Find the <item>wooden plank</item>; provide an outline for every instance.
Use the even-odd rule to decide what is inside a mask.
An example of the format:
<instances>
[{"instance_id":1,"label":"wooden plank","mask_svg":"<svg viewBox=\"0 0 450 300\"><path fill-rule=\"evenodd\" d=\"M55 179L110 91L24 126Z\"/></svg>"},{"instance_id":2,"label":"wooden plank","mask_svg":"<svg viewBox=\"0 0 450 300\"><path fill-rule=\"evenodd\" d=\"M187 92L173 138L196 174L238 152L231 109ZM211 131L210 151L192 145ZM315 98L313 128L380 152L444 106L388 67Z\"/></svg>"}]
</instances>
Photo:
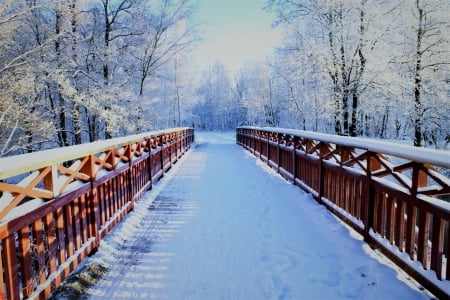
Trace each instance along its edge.
<instances>
[{"instance_id":1,"label":"wooden plank","mask_svg":"<svg viewBox=\"0 0 450 300\"><path fill-rule=\"evenodd\" d=\"M417 208L411 204L409 202L406 207L407 215L406 229L405 244L405 252L408 253L411 259L414 260L415 252L415 234L417 215Z\"/></svg>"},{"instance_id":2,"label":"wooden plank","mask_svg":"<svg viewBox=\"0 0 450 300\"><path fill-rule=\"evenodd\" d=\"M66 250L65 235L65 231L64 229L65 225L63 212L63 208L59 207L55 212L56 227L56 231L58 247L58 264L61 265L66 261Z\"/></svg>"},{"instance_id":3,"label":"wooden plank","mask_svg":"<svg viewBox=\"0 0 450 300\"><path fill-rule=\"evenodd\" d=\"M29 185L25 187L0 182L0 190L8 193L27 196L32 198L36 198L49 199L53 198L53 192L51 191L46 190L37 188L33 185ZM19 199L22 201L23 197Z\"/></svg>"},{"instance_id":4,"label":"wooden plank","mask_svg":"<svg viewBox=\"0 0 450 300\"><path fill-rule=\"evenodd\" d=\"M107 191L107 195L106 200L108 220L109 220L114 217L114 212L115 214L113 202L114 202L114 180L112 177L108 182L106 190Z\"/></svg>"},{"instance_id":5,"label":"wooden plank","mask_svg":"<svg viewBox=\"0 0 450 300\"><path fill-rule=\"evenodd\" d=\"M373 200L374 201L373 208L373 230L381 235L381 216L380 218L381 212L381 203L380 195L381 193L377 190L374 191Z\"/></svg>"},{"instance_id":6,"label":"wooden plank","mask_svg":"<svg viewBox=\"0 0 450 300\"><path fill-rule=\"evenodd\" d=\"M430 225L430 214L425 211L421 209L419 212L419 227L417 247L417 260L421 262L424 269L429 269L428 259L429 255L429 248L428 243L429 245Z\"/></svg>"},{"instance_id":7,"label":"wooden plank","mask_svg":"<svg viewBox=\"0 0 450 300\"><path fill-rule=\"evenodd\" d=\"M396 210L396 218L395 216L396 221L395 226L396 226L395 233L395 241L400 251L400 252L404 252L404 248L405 230L406 226L405 215L405 204L403 200L397 197L396 202L397 207Z\"/></svg>"},{"instance_id":8,"label":"wooden plank","mask_svg":"<svg viewBox=\"0 0 450 300\"><path fill-rule=\"evenodd\" d=\"M118 194L118 193L120 189L118 182L119 182L117 177L115 177L113 181L112 179L111 186L112 195L111 198L111 205L112 215L114 215L120 210L121 206L119 203Z\"/></svg>"},{"instance_id":9,"label":"wooden plank","mask_svg":"<svg viewBox=\"0 0 450 300\"><path fill-rule=\"evenodd\" d=\"M0 272L0 299L6 299L5 291L4 286L5 288L5 284L4 271ZM4 270L3 259L3 255L4 257L3 251L0 246L0 270Z\"/></svg>"},{"instance_id":10,"label":"wooden plank","mask_svg":"<svg viewBox=\"0 0 450 300\"><path fill-rule=\"evenodd\" d=\"M35 263L36 279L38 284L42 284L46 279L46 259L45 255L44 236L44 228L42 220L36 220L32 225L32 234L34 238L34 250L33 248Z\"/></svg>"},{"instance_id":11,"label":"wooden plank","mask_svg":"<svg viewBox=\"0 0 450 300\"><path fill-rule=\"evenodd\" d=\"M443 271L442 265L443 259L444 234L444 224L443 219L439 218L440 217L433 216L432 231L432 244L431 255L430 268L435 271L438 279L440 280L442 279Z\"/></svg>"},{"instance_id":12,"label":"wooden plank","mask_svg":"<svg viewBox=\"0 0 450 300\"><path fill-rule=\"evenodd\" d=\"M350 215L355 216L355 205L354 207L355 199L355 180L352 178L348 177L347 182L347 206L346 210Z\"/></svg>"},{"instance_id":13,"label":"wooden plank","mask_svg":"<svg viewBox=\"0 0 450 300\"><path fill-rule=\"evenodd\" d=\"M110 201L111 215L114 216L118 212L120 208L117 204L117 190L118 192L117 185L117 177L115 177L115 178L111 180L110 189L111 187L111 197ZM112 222L115 224L119 221L117 220Z\"/></svg>"},{"instance_id":14,"label":"wooden plank","mask_svg":"<svg viewBox=\"0 0 450 300\"><path fill-rule=\"evenodd\" d=\"M17 253L20 264L21 273L22 291L25 298L32 294L34 287L33 280L33 276L31 254L30 231L29 225L24 227L18 233L19 248Z\"/></svg>"},{"instance_id":15,"label":"wooden plank","mask_svg":"<svg viewBox=\"0 0 450 300\"><path fill-rule=\"evenodd\" d=\"M15 240L14 235L11 235L2 240L2 250L4 257L3 256L4 261L3 261L5 280L5 288L6 294L8 299L20 299L20 292L18 283L20 279L19 278L18 266L16 256Z\"/></svg>"},{"instance_id":16,"label":"wooden plank","mask_svg":"<svg viewBox=\"0 0 450 300\"><path fill-rule=\"evenodd\" d=\"M352 194L352 181L350 177L349 176L345 176L345 185L344 190L345 194L345 198L343 199L345 203L345 211L352 215L353 215L351 208Z\"/></svg>"},{"instance_id":17,"label":"wooden plank","mask_svg":"<svg viewBox=\"0 0 450 300\"><path fill-rule=\"evenodd\" d=\"M108 222L112 216L113 214L111 207L111 200L112 196L111 187L111 183L112 179L111 179L104 183L104 201L105 207L104 205L105 215L105 222Z\"/></svg>"},{"instance_id":18,"label":"wooden plank","mask_svg":"<svg viewBox=\"0 0 450 300\"><path fill-rule=\"evenodd\" d=\"M80 197L80 208L81 226L81 230L82 244L86 243L88 239L88 219L87 221L88 212L86 196L86 194L85 194L81 196Z\"/></svg>"},{"instance_id":19,"label":"wooden plank","mask_svg":"<svg viewBox=\"0 0 450 300\"><path fill-rule=\"evenodd\" d=\"M63 209L65 225L64 227L65 237L66 248L67 258L71 257L74 253L74 239L73 224L74 220L72 215L72 211L70 205L71 204L67 204Z\"/></svg>"},{"instance_id":20,"label":"wooden plank","mask_svg":"<svg viewBox=\"0 0 450 300\"><path fill-rule=\"evenodd\" d=\"M364 204L363 206L365 196L363 192L365 187L364 183L362 180L358 179L357 182L356 191L356 195L355 202L357 214L359 220L364 220L364 215L363 210Z\"/></svg>"},{"instance_id":21,"label":"wooden plank","mask_svg":"<svg viewBox=\"0 0 450 300\"><path fill-rule=\"evenodd\" d=\"M99 186L98 185L97 190L98 207L99 213L99 218L100 216L99 223L100 227L106 223L106 216L105 197L105 185L103 184Z\"/></svg>"},{"instance_id":22,"label":"wooden plank","mask_svg":"<svg viewBox=\"0 0 450 300\"><path fill-rule=\"evenodd\" d=\"M125 186L123 177L120 177L116 180L118 180L118 203L119 207L122 207L126 201L126 190L127 192L126 186Z\"/></svg>"},{"instance_id":23,"label":"wooden plank","mask_svg":"<svg viewBox=\"0 0 450 300\"><path fill-rule=\"evenodd\" d=\"M386 199L386 237L391 245L394 244L394 233L395 213L395 209L394 207L395 203L395 199L391 197L387 196Z\"/></svg>"},{"instance_id":24,"label":"wooden plank","mask_svg":"<svg viewBox=\"0 0 450 300\"><path fill-rule=\"evenodd\" d=\"M89 237L94 238L93 251L96 251L99 246L100 241L99 232L99 226L100 214L98 202L98 195L97 197L98 189L94 187L89 193L87 198L88 202L87 204L88 212L88 224L89 228L88 233Z\"/></svg>"},{"instance_id":25,"label":"wooden plank","mask_svg":"<svg viewBox=\"0 0 450 300\"><path fill-rule=\"evenodd\" d=\"M90 180L90 176L84 173L79 172L83 167L89 160L89 155L88 157L84 157L79 166L75 169L66 168L60 164L58 164L57 168L59 172L60 173L69 177L65 180L65 182L60 188L58 192L60 193L60 194L64 192L69 184L74 180L79 180L85 182Z\"/></svg>"},{"instance_id":26,"label":"wooden plank","mask_svg":"<svg viewBox=\"0 0 450 300\"><path fill-rule=\"evenodd\" d=\"M56 230L57 230L55 225L54 214L52 213L48 213L44 218L44 223L47 241L48 249L48 265L47 267L50 274L54 273L56 271L57 267L57 243Z\"/></svg>"},{"instance_id":27,"label":"wooden plank","mask_svg":"<svg viewBox=\"0 0 450 300\"><path fill-rule=\"evenodd\" d=\"M136 188L138 185L139 184L137 180L138 180L138 178L134 176L137 176L137 173L135 168L129 168L126 173L128 177L128 181L129 183L132 182L131 186L130 184L129 187L130 193L132 199L135 195L136 193Z\"/></svg>"},{"instance_id":28,"label":"wooden plank","mask_svg":"<svg viewBox=\"0 0 450 300\"><path fill-rule=\"evenodd\" d=\"M79 198L75 198L71 203L70 207L72 210L72 215L74 220L73 225L73 229L75 240L74 238L74 243L75 251L81 248L81 239L82 241L81 235L81 231L80 224L81 218L79 204Z\"/></svg>"},{"instance_id":29,"label":"wooden plank","mask_svg":"<svg viewBox=\"0 0 450 300\"><path fill-rule=\"evenodd\" d=\"M355 178L354 195L355 195L354 202L354 206L355 216L356 216L358 220L363 220L363 215L361 211L361 204L363 200L362 186L362 182L360 180L356 180Z\"/></svg>"},{"instance_id":30,"label":"wooden plank","mask_svg":"<svg viewBox=\"0 0 450 300\"><path fill-rule=\"evenodd\" d=\"M447 236L447 240L446 251L445 256L446 254L446 280L449 281L450 281L450 236ZM446 226L443 227L450 228L450 220L446 220Z\"/></svg>"}]
</instances>

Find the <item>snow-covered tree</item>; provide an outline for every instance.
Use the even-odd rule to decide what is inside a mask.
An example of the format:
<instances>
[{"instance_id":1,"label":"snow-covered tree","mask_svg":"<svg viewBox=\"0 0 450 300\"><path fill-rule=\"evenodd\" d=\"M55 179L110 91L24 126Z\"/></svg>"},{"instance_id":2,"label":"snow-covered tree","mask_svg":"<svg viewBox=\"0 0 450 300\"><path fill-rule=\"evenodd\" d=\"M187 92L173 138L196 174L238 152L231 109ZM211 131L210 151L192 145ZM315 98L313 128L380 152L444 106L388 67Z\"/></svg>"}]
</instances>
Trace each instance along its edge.
<instances>
[{"instance_id":1,"label":"snow-covered tree","mask_svg":"<svg viewBox=\"0 0 450 300\"><path fill-rule=\"evenodd\" d=\"M146 86L151 87L166 81L171 88L170 93L174 92L172 80L182 81L183 74L179 71L177 76L167 75L173 73L173 62L177 53L182 60L189 44L196 40L195 25L192 21L195 10L191 0L170 1L166 0L145 1L139 0L83 0L16 0L0 2L0 84L1 88L0 123L0 150L3 155L24 151L33 151L41 147L65 146L150 129L148 119L142 112L151 110L153 90L136 89L141 85L142 55L144 49L151 49ZM143 104L151 106L142 109ZM139 117L143 122L136 122Z\"/></svg>"},{"instance_id":2,"label":"snow-covered tree","mask_svg":"<svg viewBox=\"0 0 450 300\"><path fill-rule=\"evenodd\" d=\"M147 82L160 76L166 72L165 68L169 68L170 63L174 61L176 56L182 52L188 50L198 38L196 31L196 23L194 23L193 18L196 9L190 0L180 0L176 1L168 0L161 0L160 3L150 2L146 7L148 14L142 20L142 33L135 43L130 47L130 51L137 62L136 70L138 81L138 91L139 97L137 107L138 111L137 113L138 123L142 122L144 109L143 97L145 93L146 83ZM178 76L172 77L176 80Z\"/></svg>"},{"instance_id":3,"label":"snow-covered tree","mask_svg":"<svg viewBox=\"0 0 450 300\"><path fill-rule=\"evenodd\" d=\"M226 69L221 63L216 63L202 74L202 79L197 90L197 96L201 99L197 105L193 109L193 113L195 117L195 123L196 127L221 130L234 128L232 126L234 118L233 113L233 108L234 108L231 82L228 71Z\"/></svg>"},{"instance_id":4,"label":"snow-covered tree","mask_svg":"<svg viewBox=\"0 0 450 300\"><path fill-rule=\"evenodd\" d=\"M408 90L403 91L409 99L408 109L413 126L414 146L423 146L423 140L433 144L447 137L450 133L446 119L450 112L449 92L450 68L450 14L450 5L449 1L425 0L404 1L399 20L399 31L403 37L398 45L397 55L393 59L394 63L398 65L407 84Z\"/></svg>"},{"instance_id":5,"label":"snow-covered tree","mask_svg":"<svg viewBox=\"0 0 450 300\"><path fill-rule=\"evenodd\" d=\"M421 145L423 139L432 144L439 144L448 140L448 121L449 43L449 2L440 0L409 0L381 1L367 0L333 1L268 0L268 7L278 14L277 24L285 27L287 36L283 49L278 55L277 63L272 66L288 86L291 101L301 107L299 121L306 120L302 113L314 107L315 116L323 120L318 124L327 124L332 120L334 131L328 127L317 129L348 135L369 135L383 137L409 137L415 140L414 145Z\"/></svg>"},{"instance_id":6,"label":"snow-covered tree","mask_svg":"<svg viewBox=\"0 0 450 300\"><path fill-rule=\"evenodd\" d=\"M58 36L47 31L37 19L34 27L30 27L30 21L35 21L36 17L44 13L45 9L44 3L38 5L30 2L14 1L3 1L0 5L0 115L0 156L23 151L29 152L49 142L54 129L52 122L47 119L51 116L47 107L44 81L47 64L43 59L44 55L51 47ZM48 116L41 119L41 116Z\"/></svg>"}]
</instances>

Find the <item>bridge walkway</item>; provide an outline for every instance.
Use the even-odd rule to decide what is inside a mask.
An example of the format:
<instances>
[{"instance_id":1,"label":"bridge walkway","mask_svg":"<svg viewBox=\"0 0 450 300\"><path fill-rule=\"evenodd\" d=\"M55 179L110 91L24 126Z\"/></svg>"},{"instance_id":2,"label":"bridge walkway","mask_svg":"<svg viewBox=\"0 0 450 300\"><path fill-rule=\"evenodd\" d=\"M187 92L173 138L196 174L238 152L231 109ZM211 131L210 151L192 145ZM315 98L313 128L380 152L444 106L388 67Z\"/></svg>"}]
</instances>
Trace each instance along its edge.
<instances>
[{"instance_id":1,"label":"bridge walkway","mask_svg":"<svg viewBox=\"0 0 450 300\"><path fill-rule=\"evenodd\" d=\"M77 273L78 278L83 278L83 274L98 270L101 274L96 284L84 289L82 299L385 299L429 299L427 292L392 265L387 265L380 255L369 248L363 241L304 192L286 181L235 143L234 135L196 132L196 144L146 196L136 204L134 211L103 240L99 251L87 260Z\"/></svg>"}]
</instances>

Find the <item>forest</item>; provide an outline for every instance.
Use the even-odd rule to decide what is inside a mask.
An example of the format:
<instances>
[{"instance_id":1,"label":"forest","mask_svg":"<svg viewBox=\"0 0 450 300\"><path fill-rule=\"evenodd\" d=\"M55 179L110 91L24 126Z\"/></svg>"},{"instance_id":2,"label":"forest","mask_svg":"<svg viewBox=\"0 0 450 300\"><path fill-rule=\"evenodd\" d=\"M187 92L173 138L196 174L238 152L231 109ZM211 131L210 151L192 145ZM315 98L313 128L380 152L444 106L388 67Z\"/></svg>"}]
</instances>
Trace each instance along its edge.
<instances>
[{"instance_id":1,"label":"forest","mask_svg":"<svg viewBox=\"0 0 450 300\"><path fill-rule=\"evenodd\" d=\"M264 63L247 63L234 75L218 62L204 70L193 70L201 75L194 79L190 58L192 49L202 42L201 29L204 25L196 19L197 3L191 0L0 0L0 157L83 143L152 130L181 126L193 126L197 129L216 130L231 130L240 125L284 127L342 135L387 139L404 140L412 145L449 149L450 138L450 1L441 0L267 0L264 9L274 13L273 26L283 27L284 41Z\"/></svg>"}]
</instances>

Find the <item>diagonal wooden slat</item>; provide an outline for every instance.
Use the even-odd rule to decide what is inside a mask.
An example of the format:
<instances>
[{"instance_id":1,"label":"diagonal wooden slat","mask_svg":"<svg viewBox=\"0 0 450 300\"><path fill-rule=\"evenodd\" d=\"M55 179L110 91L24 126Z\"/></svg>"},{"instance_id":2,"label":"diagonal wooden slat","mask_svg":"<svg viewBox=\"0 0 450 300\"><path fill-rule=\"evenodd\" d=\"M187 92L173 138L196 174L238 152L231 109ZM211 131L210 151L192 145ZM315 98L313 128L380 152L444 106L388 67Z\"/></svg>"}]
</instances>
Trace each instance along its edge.
<instances>
[{"instance_id":1,"label":"diagonal wooden slat","mask_svg":"<svg viewBox=\"0 0 450 300\"><path fill-rule=\"evenodd\" d=\"M40 198L45 199L52 199L54 196L53 192L43 190L35 188L37 184L41 182L51 171L53 167L49 166L40 170L39 169L39 174L28 184L24 187L9 184L0 182L0 190L12 193L14 196L10 203L0 211L0 221L26 197Z\"/></svg>"},{"instance_id":2,"label":"diagonal wooden slat","mask_svg":"<svg viewBox=\"0 0 450 300\"><path fill-rule=\"evenodd\" d=\"M64 192L69 184L74 180L77 179L86 182L90 180L90 176L86 174L80 172L83 168L85 164L89 162L89 157L86 157L81 160L79 165L74 169L67 168L61 165L58 165L57 168L58 172L64 175L68 176L63 185L59 188L59 192L60 194Z\"/></svg>"}]
</instances>

